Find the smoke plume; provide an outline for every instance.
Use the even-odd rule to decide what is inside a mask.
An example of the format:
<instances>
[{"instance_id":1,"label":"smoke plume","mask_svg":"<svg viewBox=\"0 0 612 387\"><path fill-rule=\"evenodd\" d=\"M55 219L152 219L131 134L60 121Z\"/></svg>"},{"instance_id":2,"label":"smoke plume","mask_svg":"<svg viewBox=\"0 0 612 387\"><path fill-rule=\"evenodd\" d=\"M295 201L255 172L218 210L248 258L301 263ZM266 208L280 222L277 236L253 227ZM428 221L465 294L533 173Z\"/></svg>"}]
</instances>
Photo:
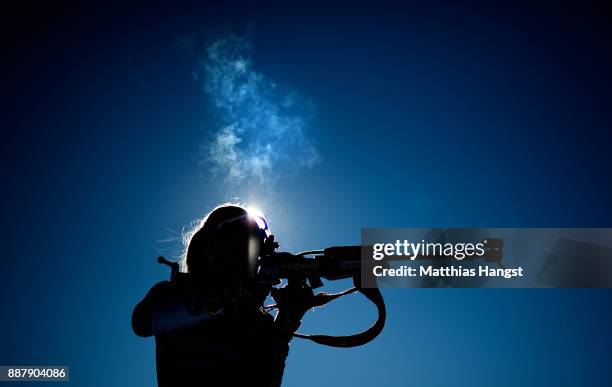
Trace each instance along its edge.
<instances>
[{"instance_id":1,"label":"smoke plume","mask_svg":"<svg viewBox=\"0 0 612 387\"><path fill-rule=\"evenodd\" d=\"M247 185L272 186L279 177L293 175L300 168L308 168L318 162L320 158L312 140L305 135L304 130L307 122L314 114L313 104L295 92L285 89L254 69L252 42L235 34L227 34L208 45L206 49L206 56L202 63L198 77L203 77L203 88L218 115L219 124L208 140L202 147L202 162L210 168L214 174L232 187Z\"/></svg>"}]
</instances>

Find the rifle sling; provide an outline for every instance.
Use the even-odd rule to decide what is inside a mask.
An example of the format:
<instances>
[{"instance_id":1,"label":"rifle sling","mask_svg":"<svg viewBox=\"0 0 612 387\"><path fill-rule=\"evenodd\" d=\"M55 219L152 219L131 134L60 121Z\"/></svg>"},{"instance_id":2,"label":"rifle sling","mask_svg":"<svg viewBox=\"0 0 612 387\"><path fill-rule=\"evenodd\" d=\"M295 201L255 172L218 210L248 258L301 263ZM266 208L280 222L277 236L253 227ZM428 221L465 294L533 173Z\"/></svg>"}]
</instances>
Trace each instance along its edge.
<instances>
[{"instance_id":1,"label":"rifle sling","mask_svg":"<svg viewBox=\"0 0 612 387\"><path fill-rule=\"evenodd\" d=\"M386 310L383 298L379 288L361 288L355 287L339 293L333 294L320 293L315 296L315 306L322 306L335 299L353 292L357 291L361 293L373 303L376 305L378 316L377 321L368 329L360 333L352 335L344 336L316 335L306 335L295 332L293 336L298 338L307 339L319 344L335 347L349 348L363 345L371 341L379 335L383 330L386 318Z\"/></svg>"}]
</instances>

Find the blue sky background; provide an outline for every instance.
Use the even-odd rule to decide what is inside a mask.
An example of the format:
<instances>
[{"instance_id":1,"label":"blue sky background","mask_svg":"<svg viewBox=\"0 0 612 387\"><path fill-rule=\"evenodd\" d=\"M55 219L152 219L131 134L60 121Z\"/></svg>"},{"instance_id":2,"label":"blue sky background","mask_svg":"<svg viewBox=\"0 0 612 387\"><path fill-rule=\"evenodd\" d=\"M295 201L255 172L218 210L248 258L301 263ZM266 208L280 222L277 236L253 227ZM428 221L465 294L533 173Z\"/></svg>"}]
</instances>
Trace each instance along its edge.
<instances>
[{"instance_id":1,"label":"blue sky background","mask_svg":"<svg viewBox=\"0 0 612 387\"><path fill-rule=\"evenodd\" d=\"M300 93L316 105L316 114L303 129L316 144L322 162L278 181L271 198L254 195L284 248L292 251L359 242L361 227L494 226L504 227L611 226L610 99L610 13L599 6L519 6L472 4L390 5L245 4L228 2L224 5L77 6L56 8L26 5L8 17L6 90L1 169L2 246L0 344L0 364L70 364L72 386L154 385L154 340L137 338L130 329L130 311L152 284L167 277L167 271L154 262L158 253L179 249L179 244L164 242L218 203L234 197L201 162L200 146L218 126L219 116L193 76L198 56L179 47L179 38L192 37L202 44L223 29L242 34L252 25L253 65L258 72ZM612 378L612 301L610 290L384 289L389 315L386 329L375 342L357 349L334 349L294 340L286 368L285 385L486 386L610 386ZM373 307L355 295L305 317L303 331L338 333L358 332L375 319Z\"/></svg>"}]
</instances>

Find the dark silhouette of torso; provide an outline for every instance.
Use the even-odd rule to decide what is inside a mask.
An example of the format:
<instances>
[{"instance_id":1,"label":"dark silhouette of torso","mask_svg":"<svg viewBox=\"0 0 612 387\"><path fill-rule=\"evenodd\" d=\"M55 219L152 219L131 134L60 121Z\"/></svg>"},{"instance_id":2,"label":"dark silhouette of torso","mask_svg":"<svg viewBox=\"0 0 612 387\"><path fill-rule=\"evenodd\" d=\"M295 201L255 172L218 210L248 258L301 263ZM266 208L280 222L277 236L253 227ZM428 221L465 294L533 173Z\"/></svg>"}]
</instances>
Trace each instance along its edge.
<instances>
[{"instance_id":1,"label":"dark silhouette of torso","mask_svg":"<svg viewBox=\"0 0 612 387\"><path fill-rule=\"evenodd\" d=\"M156 335L156 358L158 383L160 387L205 386L231 386L235 385L256 386L280 386L289 347L289 336L278 329L274 324L273 317L257 308L242 310L240 314L225 313L177 330ZM151 318L157 302L173 297L174 293L181 292L168 282L161 282L155 286L134 311L134 329L141 335L146 335L147 323Z\"/></svg>"}]
</instances>

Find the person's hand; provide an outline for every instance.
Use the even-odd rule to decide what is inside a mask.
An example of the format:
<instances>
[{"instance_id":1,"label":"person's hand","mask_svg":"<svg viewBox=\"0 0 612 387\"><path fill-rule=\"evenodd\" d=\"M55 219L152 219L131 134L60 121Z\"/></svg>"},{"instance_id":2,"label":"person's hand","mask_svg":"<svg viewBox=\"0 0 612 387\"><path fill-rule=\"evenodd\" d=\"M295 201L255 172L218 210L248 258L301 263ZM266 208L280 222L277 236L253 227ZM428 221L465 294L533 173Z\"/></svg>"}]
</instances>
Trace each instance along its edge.
<instances>
[{"instance_id":1,"label":"person's hand","mask_svg":"<svg viewBox=\"0 0 612 387\"><path fill-rule=\"evenodd\" d=\"M285 322L289 323L289 328L293 330L297 329L303 316L309 309L313 307L314 299L314 295L312 289L306 284L297 285L289 283L289 284L281 288L273 288L271 292L271 296L276 301L279 312L278 311L277 320L286 320Z\"/></svg>"}]
</instances>

